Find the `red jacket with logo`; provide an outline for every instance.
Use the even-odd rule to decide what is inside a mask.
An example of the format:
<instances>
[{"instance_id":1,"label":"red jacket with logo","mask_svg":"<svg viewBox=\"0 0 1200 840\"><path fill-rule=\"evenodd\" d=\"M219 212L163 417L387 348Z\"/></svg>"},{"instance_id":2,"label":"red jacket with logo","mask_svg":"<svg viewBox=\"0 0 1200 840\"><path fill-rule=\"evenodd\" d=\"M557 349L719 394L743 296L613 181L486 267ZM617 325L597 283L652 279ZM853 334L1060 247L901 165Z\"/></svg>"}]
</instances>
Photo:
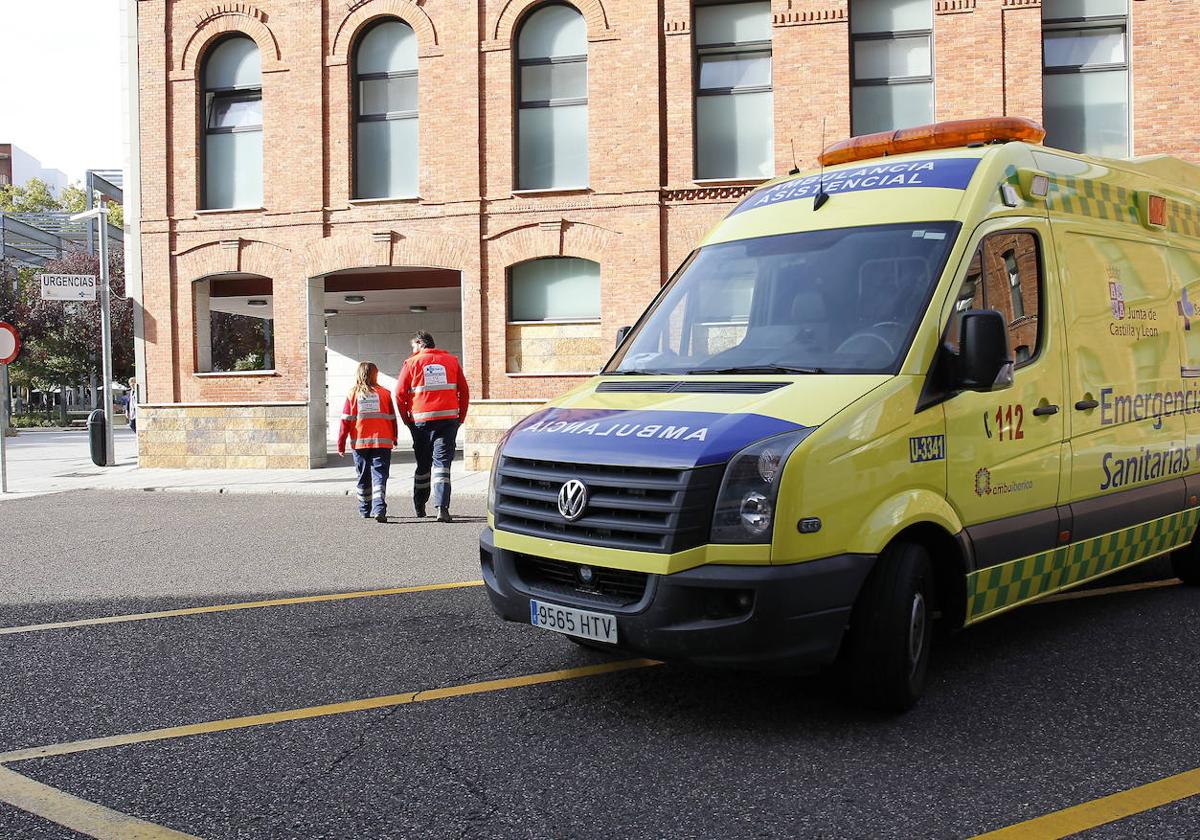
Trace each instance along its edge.
<instances>
[{"instance_id":1,"label":"red jacket with logo","mask_svg":"<svg viewBox=\"0 0 1200 840\"><path fill-rule=\"evenodd\" d=\"M352 392L345 401L338 439L338 451L343 454L348 440L352 449L394 449L398 435L398 425L391 394L383 386L375 386L371 395L364 397Z\"/></svg>"},{"instance_id":2,"label":"red jacket with logo","mask_svg":"<svg viewBox=\"0 0 1200 840\"><path fill-rule=\"evenodd\" d=\"M400 418L407 424L453 419L465 423L470 398L468 385L458 360L454 355L437 348L429 348L420 351L406 360L399 374L395 397Z\"/></svg>"}]
</instances>

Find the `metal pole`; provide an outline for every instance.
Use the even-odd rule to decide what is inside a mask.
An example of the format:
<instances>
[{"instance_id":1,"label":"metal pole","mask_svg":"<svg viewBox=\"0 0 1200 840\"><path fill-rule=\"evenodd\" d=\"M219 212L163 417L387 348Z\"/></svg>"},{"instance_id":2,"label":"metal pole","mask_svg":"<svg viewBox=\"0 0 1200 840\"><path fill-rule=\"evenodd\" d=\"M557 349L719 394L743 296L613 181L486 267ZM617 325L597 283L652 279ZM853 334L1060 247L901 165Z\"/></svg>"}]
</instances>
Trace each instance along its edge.
<instances>
[{"instance_id":1,"label":"metal pole","mask_svg":"<svg viewBox=\"0 0 1200 840\"><path fill-rule=\"evenodd\" d=\"M11 402L10 402L8 364L0 364L0 392L3 396L4 403L0 410L0 494L8 493L7 474L7 442L8 419Z\"/></svg>"},{"instance_id":2,"label":"metal pole","mask_svg":"<svg viewBox=\"0 0 1200 840\"><path fill-rule=\"evenodd\" d=\"M110 297L108 255L108 211L106 207L101 209L97 217L99 230L100 292L102 336L102 359L104 414L106 423L105 434L105 461L107 466L116 466L113 422L114 420L112 387L113 372Z\"/></svg>"}]
</instances>

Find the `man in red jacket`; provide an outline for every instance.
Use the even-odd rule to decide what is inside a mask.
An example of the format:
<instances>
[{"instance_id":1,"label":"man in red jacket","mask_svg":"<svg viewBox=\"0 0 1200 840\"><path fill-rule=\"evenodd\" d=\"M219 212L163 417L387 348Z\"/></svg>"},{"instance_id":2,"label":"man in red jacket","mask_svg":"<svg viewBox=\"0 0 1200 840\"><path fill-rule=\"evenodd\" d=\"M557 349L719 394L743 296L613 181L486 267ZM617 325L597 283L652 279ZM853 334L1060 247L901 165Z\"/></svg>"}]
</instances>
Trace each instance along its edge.
<instances>
[{"instance_id":1,"label":"man in red jacket","mask_svg":"<svg viewBox=\"0 0 1200 840\"><path fill-rule=\"evenodd\" d=\"M431 493L439 522L450 522L451 479L450 471L455 452L457 434L461 424L465 422L469 405L469 389L460 364L455 356L437 348L434 339L428 332L420 331L412 339L413 355L405 361L399 374L395 395L397 412L412 434L416 459L416 471L414 477L414 502L417 516L424 517Z\"/></svg>"}]
</instances>

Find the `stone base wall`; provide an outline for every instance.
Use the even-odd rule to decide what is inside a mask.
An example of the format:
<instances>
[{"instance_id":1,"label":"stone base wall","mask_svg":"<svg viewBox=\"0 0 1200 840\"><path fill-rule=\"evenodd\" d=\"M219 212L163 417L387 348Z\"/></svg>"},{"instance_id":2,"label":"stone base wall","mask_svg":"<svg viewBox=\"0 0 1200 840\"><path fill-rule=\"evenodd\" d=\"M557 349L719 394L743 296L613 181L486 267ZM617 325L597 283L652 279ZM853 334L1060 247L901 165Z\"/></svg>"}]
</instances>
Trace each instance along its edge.
<instances>
[{"instance_id":1,"label":"stone base wall","mask_svg":"<svg viewBox=\"0 0 1200 840\"><path fill-rule=\"evenodd\" d=\"M236 405L143 405L138 409L139 466L149 468L238 469L309 469L309 424L307 403Z\"/></svg>"},{"instance_id":2,"label":"stone base wall","mask_svg":"<svg viewBox=\"0 0 1200 840\"><path fill-rule=\"evenodd\" d=\"M603 366L612 350L611 343L601 339L601 322L590 323L566 323L552 324L510 323L507 328L506 348L508 373L535 374L592 374Z\"/></svg>"},{"instance_id":3,"label":"stone base wall","mask_svg":"<svg viewBox=\"0 0 1200 840\"><path fill-rule=\"evenodd\" d=\"M496 447L507 430L520 421L545 405L542 400L483 400L472 402L468 418L464 451L465 464L468 470L477 471L490 470Z\"/></svg>"}]
</instances>

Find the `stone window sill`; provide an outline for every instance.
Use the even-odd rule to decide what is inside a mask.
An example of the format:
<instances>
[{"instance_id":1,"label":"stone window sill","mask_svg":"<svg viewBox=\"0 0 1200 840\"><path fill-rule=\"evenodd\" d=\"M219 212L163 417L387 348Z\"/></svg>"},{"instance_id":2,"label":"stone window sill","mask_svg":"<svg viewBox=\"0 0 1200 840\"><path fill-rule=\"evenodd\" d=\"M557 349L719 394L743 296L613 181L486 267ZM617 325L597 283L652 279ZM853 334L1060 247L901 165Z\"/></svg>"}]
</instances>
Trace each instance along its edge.
<instances>
[{"instance_id":1,"label":"stone window sill","mask_svg":"<svg viewBox=\"0 0 1200 840\"><path fill-rule=\"evenodd\" d=\"M557 319L522 321L507 321L508 326L547 326L570 325L598 325L602 323L601 319L597 318L585 318L583 319Z\"/></svg>"},{"instance_id":2,"label":"stone window sill","mask_svg":"<svg viewBox=\"0 0 1200 840\"><path fill-rule=\"evenodd\" d=\"M513 372L509 371L505 374L510 377L517 378L590 378L598 375L596 371L584 372Z\"/></svg>"},{"instance_id":3,"label":"stone window sill","mask_svg":"<svg viewBox=\"0 0 1200 840\"><path fill-rule=\"evenodd\" d=\"M589 186L579 186L575 187L552 188L536 189L513 189L512 196L518 198L525 198L549 196L575 195L590 194L593 192Z\"/></svg>"},{"instance_id":4,"label":"stone window sill","mask_svg":"<svg viewBox=\"0 0 1200 840\"><path fill-rule=\"evenodd\" d=\"M255 207L251 208L234 208L212 209L198 209L194 211L196 217L232 214L242 214L261 213L265 212L265 208L261 207Z\"/></svg>"},{"instance_id":5,"label":"stone window sill","mask_svg":"<svg viewBox=\"0 0 1200 840\"><path fill-rule=\"evenodd\" d=\"M373 198L369 199L349 199L348 203L353 207L389 204L415 204L420 203L423 199L419 196L403 196L401 197Z\"/></svg>"},{"instance_id":6,"label":"stone window sill","mask_svg":"<svg viewBox=\"0 0 1200 840\"><path fill-rule=\"evenodd\" d=\"M273 377L278 375L276 370L249 371L229 371L207 372L197 372L193 375L198 378L225 378L248 377Z\"/></svg>"},{"instance_id":7,"label":"stone window sill","mask_svg":"<svg viewBox=\"0 0 1200 840\"><path fill-rule=\"evenodd\" d=\"M696 179L692 182L699 187L725 187L758 186L772 179L759 177L761 178L729 178L707 179Z\"/></svg>"}]
</instances>

